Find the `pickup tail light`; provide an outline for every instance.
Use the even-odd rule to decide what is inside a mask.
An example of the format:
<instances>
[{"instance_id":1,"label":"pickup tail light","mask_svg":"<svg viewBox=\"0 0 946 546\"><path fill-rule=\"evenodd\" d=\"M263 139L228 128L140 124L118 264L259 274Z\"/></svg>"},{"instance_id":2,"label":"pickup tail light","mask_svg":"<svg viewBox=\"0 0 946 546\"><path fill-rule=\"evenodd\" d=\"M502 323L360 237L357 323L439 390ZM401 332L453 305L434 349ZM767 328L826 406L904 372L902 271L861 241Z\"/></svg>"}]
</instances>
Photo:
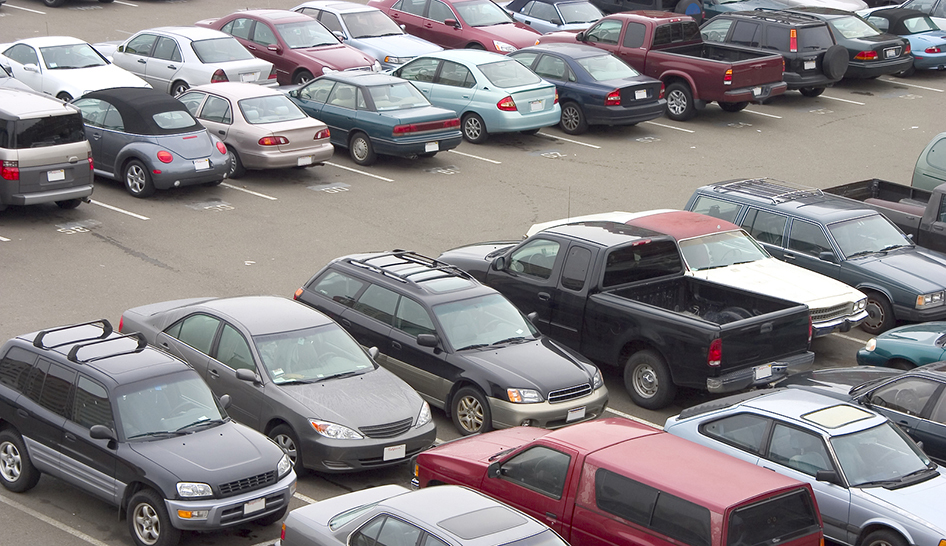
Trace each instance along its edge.
<instances>
[{"instance_id":1,"label":"pickup tail light","mask_svg":"<svg viewBox=\"0 0 946 546\"><path fill-rule=\"evenodd\" d=\"M878 55L876 51L863 51L855 55L854 59L862 61L870 61L878 59Z\"/></svg>"},{"instance_id":2,"label":"pickup tail light","mask_svg":"<svg viewBox=\"0 0 946 546\"><path fill-rule=\"evenodd\" d=\"M721 365L722 347L722 340L718 338L712 341L708 351L707 360L707 364L712 367L718 367Z\"/></svg>"},{"instance_id":3,"label":"pickup tail light","mask_svg":"<svg viewBox=\"0 0 946 546\"><path fill-rule=\"evenodd\" d=\"M258 144L262 146L269 146L284 145L289 144L289 140L283 136L266 136L258 139Z\"/></svg>"},{"instance_id":4,"label":"pickup tail light","mask_svg":"<svg viewBox=\"0 0 946 546\"><path fill-rule=\"evenodd\" d=\"M614 91L610 92L607 96L605 100L605 106L620 106L621 102L620 91L616 89Z\"/></svg>"},{"instance_id":5,"label":"pickup tail light","mask_svg":"<svg viewBox=\"0 0 946 546\"><path fill-rule=\"evenodd\" d=\"M724 76L723 81L724 85L732 85L733 72L732 69L727 69L727 70Z\"/></svg>"},{"instance_id":6,"label":"pickup tail light","mask_svg":"<svg viewBox=\"0 0 946 546\"><path fill-rule=\"evenodd\" d=\"M0 176L5 180L10 180L12 181L19 180L19 176L18 161L3 161L2 166L2 171L0 171Z\"/></svg>"},{"instance_id":7,"label":"pickup tail light","mask_svg":"<svg viewBox=\"0 0 946 546\"><path fill-rule=\"evenodd\" d=\"M281 531L280 538L281 541L285 541L285 535L286 527L284 522L281 527ZM823 546L823 542L822 545L820 546Z\"/></svg>"},{"instance_id":8,"label":"pickup tail light","mask_svg":"<svg viewBox=\"0 0 946 546\"><path fill-rule=\"evenodd\" d=\"M211 83L225 82L229 81L223 69L218 69L211 75Z\"/></svg>"},{"instance_id":9,"label":"pickup tail light","mask_svg":"<svg viewBox=\"0 0 946 546\"><path fill-rule=\"evenodd\" d=\"M794 53L798 51L797 34L797 29L790 29L790 52Z\"/></svg>"},{"instance_id":10,"label":"pickup tail light","mask_svg":"<svg viewBox=\"0 0 946 546\"><path fill-rule=\"evenodd\" d=\"M314 135L314 140L318 140L328 138L330 137L330 131L328 128L320 130Z\"/></svg>"},{"instance_id":11,"label":"pickup tail light","mask_svg":"<svg viewBox=\"0 0 946 546\"><path fill-rule=\"evenodd\" d=\"M497 109L504 111L516 111L517 109L516 105L514 101L511 96L506 96L497 103Z\"/></svg>"}]
</instances>

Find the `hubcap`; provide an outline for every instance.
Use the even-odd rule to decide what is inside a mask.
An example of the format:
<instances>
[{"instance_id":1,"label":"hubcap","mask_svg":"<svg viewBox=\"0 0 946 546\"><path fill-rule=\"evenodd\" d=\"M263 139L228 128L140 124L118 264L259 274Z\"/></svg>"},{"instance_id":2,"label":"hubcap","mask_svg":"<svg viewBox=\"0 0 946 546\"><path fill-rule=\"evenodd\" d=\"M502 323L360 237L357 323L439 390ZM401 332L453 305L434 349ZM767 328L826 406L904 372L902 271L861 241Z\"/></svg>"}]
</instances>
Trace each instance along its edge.
<instances>
[{"instance_id":1,"label":"hubcap","mask_svg":"<svg viewBox=\"0 0 946 546\"><path fill-rule=\"evenodd\" d=\"M645 398L649 398L654 396L658 389L658 382L656 374L653 368L648 365L641 365L634 370L633 382L635 391L641 396Z\"/></svg>"},{"instance_id":2,"label":"hubcap","mask_svg":"<svg viewBox=\"0 0 946 546\"><path fill-rule=\"evenodd\" d=\"M352 149L355 156L359 161L363 161L367 157L368 149L368 145L366 141L362 138L356 138L352 144Z\"/></svg>"},{"instance_id":3,"label":"hubcap","mask_svg":"<svg viewBox=\"0 0 946 546\"><path fill-rule=\"evenodd\" d=\"M5 442L0 445L0 474L7 482L15 482L20 476L22 468L22 464L21 457L15 445L10 442Z\"/></svg>"},{"instance_id":4,"label":"hubcap","mask_svg":"<svg viewBox=\"0 0 946 546\"><path fill-rule=\"evenodd\" d=\"M295 464L297 457L297 452L295 444L292 439L292 438L285 434L278 434L272 438L278 446L287 454L291 461Z\"/></svg>"},{"instance_id":5,"label":"hubcap","mask_svg":"<svg viewBox=\"0 0 946 546\"><path fill-rule=\"evenodd\" d=\"M868 301L866 308L869 317L863 322L870 328L878 328L884 323L884 311L882 306L873 301Z\"/></svg>"},{"instance_id":6,"label":"hubcap","mask_svg":"<svg viewBox=\"0 0 946 546\"><path fill-rule=\"evenodd\" d=\"M686 98L682 92L678 90L674 90L669 95L667 105L669 110L673 113L678 115L685 111L687 104Z\"/></svg>"},{"instance_id":7,"label":"hubcap","mask_svg":"<svg viewBox=\"0 0 946 546\"><path fill-rule=\"evenodd\" d=\"M146 544L155 544L160 537L160 520L157 513L151 505L146 503L141 503L135 508L134 515L134 525L136 534L139 540Z\"/></svg>"},{"instance_id":8,"label":"hubcap","mask_svg":"<svg viewBox=\"0 0 946 546\"><path fill-rule=\"evenodd\" d=\"M174 88L173 93L175 97L182 94L186 91L187 91L189 87L185 84L180 84Z\"/></svg>"},{"instance_id":9,"label":"hubcap","mask_svg":"<svg viewBox=\"0 0 946 546\"><path fill-rule=\"evenodd\" d=\"M237 158L235 153L229 148L227 148L228 152L229 165L230 165L228 174L231 178L235 172L237 168Z\"/></svg>"},{"instance_id":10,"label":"hubcap","mask_svg":"<svg viewBox=\"0 0 946 546\"><path fill-rule=\"evenodd\" d=\"M479 138L481 134L482 130L481 124L479 122L476 118L471 117L466 120L466 122L464 126L465 132L470 140L475 140Z\"/></svg>"},{"instance_id":11,"label":"hubcap","mask_svg":"<svg viewBox=\"0 0 946 546\"><path fill-rule=\"evenodd\" d=\"M573 107L566 107L562 112L562 124L569 130L575 130L579 124L580 116L577 110Z\"/></svg>"},{"instance_id":12,"label":"hubcap","mask_svg":"<svg viewBox=\"0 0 946 546\"><path fill-rule=\"evenodd\" d=\"M459 423L466 431L473 432L477 432L482 428L484 420L484 409L478 400L472 396L467 396L459 400L457 408L457 415Z\"/></svg>"},{"instance_id":13,"label":"hubcap","mask_svg":"<svg viewBox=\"0 0 946 546\"><path fill-rule=\"evenodd\" d=\"M145 187L145 178L146 176L143 169L138 165L132 165L128 170L126 174L126 182L130 190L134 193L139 193L143 191Z\"/></svg>"}]
</instances>

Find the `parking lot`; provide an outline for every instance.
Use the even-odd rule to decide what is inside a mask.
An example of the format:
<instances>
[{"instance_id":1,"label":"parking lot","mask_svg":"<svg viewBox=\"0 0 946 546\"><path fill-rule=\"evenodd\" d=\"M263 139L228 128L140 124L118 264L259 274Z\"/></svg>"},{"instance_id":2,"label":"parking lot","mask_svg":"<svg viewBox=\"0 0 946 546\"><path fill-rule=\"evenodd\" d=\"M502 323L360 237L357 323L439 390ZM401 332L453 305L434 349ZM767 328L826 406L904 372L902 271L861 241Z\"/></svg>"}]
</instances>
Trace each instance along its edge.
<instances>
[{"instance_id":1,"label":"parking lot","mask_svg":"<svg viewBox=\"0 0 946 546\"><path fill-rule=\"evenodd\" d=\"M93 202L68 211L51 204L0 211L0 340L51 326L103 318L117 324L123 310L148 303L187 297L262 294L289 296L329 260L348 253L401 248L432 255L469 242L520 238L533 223L593 212L681 207L699 185L735 178L768 177L821 188L874 177L908 184L917 155L934 135L946 130L946 72L921 72L911 78L844 81L814 99L793 92L735 114L711 105L685 124L662 118L633 127L593 129L580 137L568 137L556 128L545 128L536 135L493 135L484 146L466 143L428 159L381 158L373 167L358 167L342 149L325 165L304 169L258 172L209 188L199 186L162 192L147 200L133 199L118 182L97 178ZM117 0L110 4L78 0L54 10L35 0L9 0L0 7L0 42L41 35L70 35L92 42L123 39L142 28L185 24L230 13L237 5L225 0ZM24 496L0 490L0 521L4 544L121 545L133 543L116 510L48 476ZM309 474L301 477L294 507L349 491L390 482L406 485L411 476L406 464L392 469L362 474L324 476ZM635 417L655 423L705 398L693 393L682 393L675 406L654 413L633 406L615 370L604 370L611 395L610 414ZM280 528L250 525L215 534L185 534L182 545L253 545L274 542ZM854 365L854 353L869 336L858 330L815 340L816 366ZM449 420L435 410L440 440L457 436ZM248 7L292 8L296 0L265 0Z\"/></svg>"}]
</instances>

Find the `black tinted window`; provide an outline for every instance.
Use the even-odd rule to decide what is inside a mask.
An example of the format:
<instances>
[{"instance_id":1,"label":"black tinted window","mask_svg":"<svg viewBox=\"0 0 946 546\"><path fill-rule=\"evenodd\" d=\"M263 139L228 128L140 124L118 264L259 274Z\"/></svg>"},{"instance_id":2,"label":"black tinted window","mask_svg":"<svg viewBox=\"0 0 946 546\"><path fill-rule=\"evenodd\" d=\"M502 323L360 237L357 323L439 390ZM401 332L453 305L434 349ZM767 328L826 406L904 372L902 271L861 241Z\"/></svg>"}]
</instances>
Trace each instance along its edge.
<instances>
[{"instance_id":1,"label":"black tinted window","mask_svg":"<svg viewBox=\"0 0 946 546\"><path fill-rule=\"evenodd\" d=\"M780 26L771 26L766 29L763 47L786 52L790 50L790 32L788 28Z\"/></svg>"},{"instance_id":2,"label":"black tinted window","mask_svg":"<svg viewBox=\"0 0 946 546\"><path fill-rule=\"evenodd\" d=\"M90 429L94 425L102 425L112 428L113 424L111 408L106 389L99 384L81 375L78 379L75 393L74 416L73 420L80 425Z\"/></svg>"},{"instance_id":3,"label":"black tinted window","mask_svg":"<svg viewBox=\"0 0 946 546\"><path fill-rule=\"evenodd\" d=\"M827 238L822 229L819 225L813 223L801 221L796 219L792 223L789 245L789 248L809 255L817 257L820 252L832 250Z\"/></svg>"},{"instance_id":4,"label":"black tinted window","mask_svg":"<svg viewBox=\"0 0 946 546\"><path fill-rule=\"evenodd\" d=\"M805 489L799 491L753 504L736 510L730 516L727 544L731 546L751 544L773 544L784 543L797 537L814 532L820 527L810 495Z\"/></svg>"},{"instance_id":5,"label":"black tinted window","mask_svg":"<svg viewBox=\"0 0 946 546\"><path fill-rule=\"evenodd\" d=\"M632 22L627 25L623 42L623 46L629 48L638 48L643 46L643 44L645 33L645 26L640 23L634 23Z\"/></svg>"},{"instance_id":6,"label":"black tinted window","mask_svg":"<svg viewBox=\"0 0 946 546\"><path fill-rule=\"evenodd\" d=\"M587 249L575 246L572 246L568 251L562 274L561 283L563 287L572 290L581 290L583 287L588 274L591 257L591 252Z\"/></svg>"},{"instance_id":7,"label":"black tinted window","mask_svg":"<svg viewBox=\"0 0 946 546\"><path fill-rule=\"evenodd\" d=\"M707 546L711 545L710 524L710 513L707 508L675 496L661 492L657 500L652 519L651 527L655 530L691 546Z\"/></svg>"},{"instance_id":8,"label":"black tinted window","mask_svg":"<svg viewBox=\"0 0 946 546\"><path fill-rule=\"evenodd\" d=\"M693 206L690 210L734 223L736 218L742 207L738 204L708 196L701 195L696 200Z\"/></svg>"},{"instance_id":9,"label":"black tinted window","mask_svg":"<svg viewBox=\"0 0 946 546\"><path fill-rule=\"evenodd\" d=\"M40 405L61 416L67 416L67 411L69 399L69 395L76 376L76 371L68 369L56 364L51 364L44 383L39 401Z\"/></svg>"},{"instance_id":10,"label":"black tinted window","mask_svg":"<svg viewBox=\"0 0 946 546\"><path fill-rule=\"evenodd\" d=\"M835 42L826 25L821 26L802 28L798 30L798 51L826 49L831 47Z\"/></svg>"},{"instance_id":11,"label":"black tinted window","mask_svg":"<svg viewBox=\"0 0 946 546\"><path fill-rule=\"evenodd\" d=\"M25 387L29 373L36 359L36 355L28 351L17 347L12 347L0 361L0 384L9 387L18 392L22 392Z\"/></svg>"},{"instance_id":12,"label":"black tinted window","mask_svg":"<svg viewBox=\"0 0 946 546\"><path fill-rule=\"evenodd\" d=\"M739 414L717 420L702 426L701 431L704 435L714 438L756 454L760 454L769 422L767 419L749 414Z\"/></svg>"},{"instance_id":13,"label":"black tinted window","mask_svg":"<svg viewBox=\"0 0 946 546\"><path fill-rule=\"evenodd\" d=\"M651 516L659 491L652 487L604 469L598 469L595 475L595 493L597 507L604 511L640 525L649 526Z\"/></svg>"},{"instance_id":14,"label":"black tinted window","mask_svg":"<svg viewBox=\"0 0 946 546\"><path fill-rule=\"evenodd\" d=\"M351 307L355 301L355 297L367 283L346 275L333 271L329 271L322 277L316 280L309 289L322 295L338 303Z\"/></svg>"},{"instance_id":15,"label":"black tinted window","mask_svg":"<svg viewBox=\"0 0 946 546\"><path fill-rule=\"evenodd\" d=\"M21 149L38 148L85 141L84 128L81 115L76 112L65 115L50 116L34 119L22 119L14 123L13 140L5 146L14 149Z\"/></svg>"},{"instance_id":16,"label":"black tinted window","mask_svg":"<svg viewBox=\"0 0 946 546\"><path fill-rule=\"evenodd\" d=\"M787 222L787 217L753 208L750 208L742 222L742 226L756 239L761 242L778 246L782 246L784 229Z\"/></svg>"},{"instance_id":17,"label":"black tinted window","mask_svg":"<svg viewBox=\"0 0 946 546\"><path fill-rule=\"evenodd\" d=\"M26 396L35 402L39 402L43 385L46 378L50 363L45 360L40 360L30 373L23 391Z\"/></svg>"},{"instance_id":18,"label":"black tinted window","mask_svg":"<svg viewBox=\"0 0 946 546\"><path fill-rule=\"evenodd\" d=\"M611 287L644 279L649 279L680 272L682 268L682 263L673 241L655 241L644 244L619 248L611 252L606 259L606 265L603 283L603 288Z\"/></svg>"},{"instance_id":19,"label":"black tinted window","mask_svg":"<svg viewBox=\"0 0 946 546\"><path fill-rule=\"evenodd\" d=\"M394 316L398 300L398 295L391 291L376 285L372 285L367 288L354 305L354 309L366 315L393 326L394 322Z\"/></svg>"},{"instance_id":20,"label":"black tinted window","mask_svg":"<svg viewBox=\"0 0 946 546\"><path fill-rule=\"evenodd\" d=\"M662 45L679 42L695 40L700 37L699 26L693 21L686 21L682 22L678 22L662 25L655 29L653 43L654 46Z\"/></svg>"},{"instance_id":21,"label":"black tinted window","mask_svg":"<svg viewBox=\"0 0 946 546\"><path fill-rule=\"evenodd\" d=\"M561 498L565 484L571 459L569 455L543 446L537 446L520 453L503 464L502 469L503 479L515 482L557 500Z\"/></svg>"},{"instance_id":22,"label":"black tinted window","mask_svg":"<svg viewBox=\"0 0 946 546\"><path fill-rule=\"evenodd\" d=\"M759 46L761 31L761 25L754 22L738 21L735 26L730 39L730 43L741 45L755 47Z\"/></svg>"}]
</instances>

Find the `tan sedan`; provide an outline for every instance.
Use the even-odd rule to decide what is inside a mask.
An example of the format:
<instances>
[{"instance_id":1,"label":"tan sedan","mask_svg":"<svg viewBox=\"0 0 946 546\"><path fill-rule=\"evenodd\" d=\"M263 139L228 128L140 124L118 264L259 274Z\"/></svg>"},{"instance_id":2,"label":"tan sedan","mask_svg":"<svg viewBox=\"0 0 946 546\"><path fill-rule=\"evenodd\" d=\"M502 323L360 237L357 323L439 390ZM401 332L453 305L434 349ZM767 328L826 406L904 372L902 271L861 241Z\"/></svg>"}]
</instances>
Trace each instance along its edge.
<instances>
[{"instance_id":1,"label":"tan sedan","mask_svg":"<svg viewBox=\"0 0 946 546\"><path fill-rule=\"evenodd\" d=\"M224 82L197 86L177 97L203 125L225 143L231 158L230 178L241 177L248 168L257 170L318 165L331 157L334 151L328 127L320 121L310 117L281 92L249 83Z\"/></svg>"}]
</instances>

